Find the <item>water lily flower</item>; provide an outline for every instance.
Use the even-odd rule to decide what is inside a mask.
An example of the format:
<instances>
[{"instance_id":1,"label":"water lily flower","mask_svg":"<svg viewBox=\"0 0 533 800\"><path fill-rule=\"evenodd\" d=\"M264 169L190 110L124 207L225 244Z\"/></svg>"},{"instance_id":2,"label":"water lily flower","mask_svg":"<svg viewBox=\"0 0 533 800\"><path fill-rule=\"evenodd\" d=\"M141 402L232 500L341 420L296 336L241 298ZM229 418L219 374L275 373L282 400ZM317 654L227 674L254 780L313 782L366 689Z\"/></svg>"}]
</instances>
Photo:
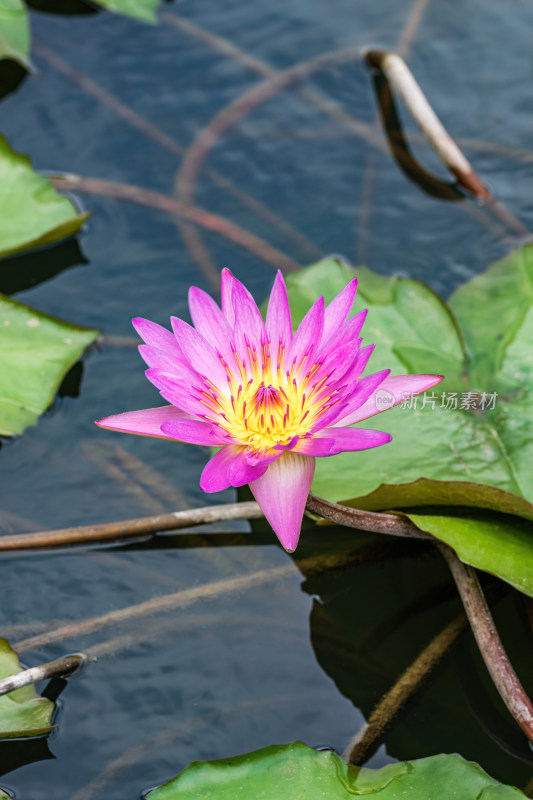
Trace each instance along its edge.
<instances>
[{"instance_id":1,"label":"water lily flower","mask_svg":"<svg viewBox=\"0 0 533 800\"><path fill-rule=\"evenodd\" d=\"M133 320L134 327L145 343L138 348L148 367L146 375L169 405L109 416L96 423L103 428L220 448L204 468L199 486L207 493L247 484L284 547L292 552L296 547L315 466L315 458L378 447L392 440L388 433L351 426L436 385L443 377L429 374L392 376L385 370L362 377L374 345L362 347L359 336L367 311L362 311L349 318L358 282L354 278L326 308L322 296L315 302L293 334L288 297L282 273L278 272L270 297L265 322L248 290L225 268L221 280L221 308L202 290L193 286L189 292L189 308L194 327L177 318L171 318L173 332L141 317Z\"/></svg>"}]
</instances>

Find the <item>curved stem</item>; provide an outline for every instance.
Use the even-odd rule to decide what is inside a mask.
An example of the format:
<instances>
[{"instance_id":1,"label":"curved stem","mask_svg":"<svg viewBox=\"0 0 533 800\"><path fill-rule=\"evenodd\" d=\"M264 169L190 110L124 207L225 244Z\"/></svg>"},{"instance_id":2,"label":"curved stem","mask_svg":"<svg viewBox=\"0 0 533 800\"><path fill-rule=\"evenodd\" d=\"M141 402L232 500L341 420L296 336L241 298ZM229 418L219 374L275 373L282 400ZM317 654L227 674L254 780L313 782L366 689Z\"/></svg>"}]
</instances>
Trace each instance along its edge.
<instances>
[{"instance_id":1,"label":"curved stem","mask_svg":"<svg viewBox=\"0 0 533 800\"><path fill-rule=\"evenodd\" d=\"M475 570L461 561L452 549L442 543L436 542L436 545L446 560L455 581L480 651L488 670L499 693L512 716L529 740L533 743L533 704L526 693L513 668L503 646Z\"/></svg>"},{"instance_id":2,"label":"curved stem","mask_svg":"<svg viewBox=\"0 0 533 800\"><path fill-rule=\"evenodd\" d=\"M458 184L484 203L488 208L516 234L522 237L530 237L531 233L501 202L497 200L475 171L456 143L446 130L425 96L416 80L403 59L395 53L383 50L369 50L366 54L367 64L382 73L399 94L415 121L430 144L447 168L457 180Z\"/></svg>"},{"instance_id":3,"label":"curved stem","mask_svg":"<svg viewBox=\"0 0 533 800\"><path fill-rule=\"evenodd\" d=\"M406 517L382 513L359 510L327 501L312 494L309 494L306 507L307 510L335 524L366 531L374 532L409 538L424 539L430 541L435 541L434 537L420 529Z\"/></svg>"}]
</instances>

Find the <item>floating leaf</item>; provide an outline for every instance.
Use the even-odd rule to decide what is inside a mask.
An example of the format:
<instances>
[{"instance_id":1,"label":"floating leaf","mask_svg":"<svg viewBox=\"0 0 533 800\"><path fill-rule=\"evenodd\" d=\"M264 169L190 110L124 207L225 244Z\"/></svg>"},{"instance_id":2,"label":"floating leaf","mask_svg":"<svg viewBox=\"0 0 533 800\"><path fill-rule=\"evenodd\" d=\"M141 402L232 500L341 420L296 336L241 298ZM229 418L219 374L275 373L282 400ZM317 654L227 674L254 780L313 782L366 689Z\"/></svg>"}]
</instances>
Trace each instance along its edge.
<instances>
[{"instance_id":1,"label":"floating leaf","mask_svg":"<svg viewBox=\"0 0 533 800\"><path fill-rule=\"evenodd\" d=\"M32 684L0 697L0 739L25 737L41 735L49 733L52 728L52 716L56 707L51 701L38 695ZM0 679L19 673L22 669L17 654L10 646L6 639L0 639Z\"/></svg>"},{"instance_id":2,"label":"floating leaf","mask_svg":"<svg viewBox=\"0 0 533 800\"><path fill-rule=\"evenodd\" d=\"M309 308L311 298L323 293L327 301L356 274L360 279L356 309L370 308L364 329L365 343L376 343L368 371L390 368L392 373L431 372L446 374L446 381L435 390L372 418L366 425L390 432L394 440L383 448L357 453L343 453L330 459L318 459L312 491L327 499L372 508L376 510L442 504L480 507L533 518L533 437L530 432L533 413L533 246L526 246L458 290L448 306L427 287L415 280L374 275L364 268L353 270L330 258L286 279L295 324ZM489 528L486 514L477 516L476 530L478 537L487 537L487 547L463 549L466 561L500 576L532 594L533 561L533 546L528 547L526 526L503 516ZM434 533L446 541L457 540L454 534L446 535L443 519ZM462 529L473 528L471 514ZM508 558L500 555L508 547ZM522 562L517 556L518 541Z\"/></svg>"},{"instance_id":3,"label":"floating leaf","mask_svg":"<svg viewBox=\"0 0 533 800\"><path fill-rule=\"evenodd\" d=\"M159 0L95 0L98 4L111 11L136 18L146 22L152 23L156 23L156 10L159 4Z\"/></svg>"},{"instance_id":4,"label":"floating leaf","mask_svg":"<svg viewBox=\"0 0 533 800\"><path fill-rule=\"evenodd\" d=\"M24 67L29 69L29 57L30 33L28 17L26 6L22 0L0 0L0 59L10 59L16 61Z\"/></svg>"},{"instance_id":5,"label":"floating leaf","mask_svg":"<svg viewBox=\"0 0 533 800\"><path fill-rule=\"evenodd\" d=\"M464 761L459 755L443 755L412 762L389 764L377 770L350 767L332 751L318 752L299 742L286 745L269 747L244 755L212 762L194 762L172 781L149 793L150 800L189 800L211 796L221 800L250 799L321 800L326 797L332 800L348 800L355 795L379 795L382 800L404 797L414 800L447 800L451 797L462 800L508 800L524 796L519 790L499 784L484 773L478 765Z\"/></svg>"},{"instance_id":6,"label":"floating leaf","mask_svg":"<svg viewBox=\"0 0 533 800\"><path fill-rule=\"evenodd\" d=\"M83 352L97 337L97 331L72 325L37 311L10 298L0 295L0 435L8 436L21 433L26 427L35 423L38 417L50 404L65 374L79 358Z\"/></svg>"},{"instance_id":7,"label":"floating leaf","mask_svg":"<svg viewBox=\"0 0 533 800\"><path fill-rule=\"evenodd\" d=\"M76 233L88 217L88 213L79 214L71 200L57 192L48 179L35 172L28 157L13 151L4 137L0 135L0 257L57 242Z\"/></svg>"}]
</instances>

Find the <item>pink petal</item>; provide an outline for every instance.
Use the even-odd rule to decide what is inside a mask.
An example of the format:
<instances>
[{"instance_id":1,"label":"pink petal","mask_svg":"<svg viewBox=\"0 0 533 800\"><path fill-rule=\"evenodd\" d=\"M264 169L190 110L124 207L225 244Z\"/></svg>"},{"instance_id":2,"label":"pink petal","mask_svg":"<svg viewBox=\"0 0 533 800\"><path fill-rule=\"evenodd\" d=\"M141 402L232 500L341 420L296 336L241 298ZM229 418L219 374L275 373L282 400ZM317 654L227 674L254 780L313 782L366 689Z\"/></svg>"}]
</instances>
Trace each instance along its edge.
<instances>
[{"instance_id":1,"label":"pink petal","mask_svg":"<svg viewBox=\"0 0 533 800\"><path fill-rule=\"evenodd\" d=\"M260 478L268 470L268 462L263 461L255 464L250 464L246 458L245 452L241 452L237 457L233 459L228 468L228 478L232 487L239 487L252 482Z\"/></svg>"},{"instance_id":2,"label":"pink petal","mask_svg":"<svg viewBox=\"0 0 533 800\"><path fill-rule=\"evenodd\" d=\"M215 385L223 391L227 393L228 377L225 369L215 350L208 341L191 326L179 318L172 317L171 321L175 334L179 341L184 354L190 365L195 371L206 377Z\"/></svg>"},{"instance_id":3,"label":"pink petal","mask_svg":"<svg viewBox=\"0 0 533 800\"><path fill-rule=\"evenodd\" d=\"M331 417L328 413L325 418L320 418L317 425L315 426L315 430L322 429L330 425L338 426L338 424L342 419L342 426L349 424L344 420L349 417L367 401L373 395L389 374L391 370L384 370L377 373L367 376L356 381L355 388L344 398L345 404L342 410L335 417ZM323 420L328 419L326 423Z\"/></svg>"},{"instance_id":4,"label":"pink petal","mask_svg":"<svg viewBox=\"0 0 533 800\"><path fill-rule=\"evenodd\" d=\"M235 314L233 306L232 296L234 277L228 268L223 268L221 275L221 305L222 311L232 329L234 328L235 320Z\"/></svg>"},{"instance_id":5,"label":"pink petal","mask_svg":"<svg viewBox=\"0 0 533 800\"><path fill-rule=\"evenodd\" d=\"M161 426L170 420L187 419L192 419L191 416L172 405L123 413L104 418L94 423L106 429L165 439L170 438L161 431Z\"/></svg>"},{"instance_id":6,"label":"pink petal","mask_svg":"<svg viewBox=\"0 0 533 800\"><path fill-rule=\"evenodd\" d=\"M248 349L248 343L259 350L262 343L266 342L266 330L259 310L253 298L246 288L238 281L234 279L232 299L235 315L235 342L238 354L247 362L249 358Z\"/></svg>"},{"instance_id":7,"label":"pink petal","mask_svg":"<svg viewBox=\"0 0 533 800\"><path fill-rule=\"evenodd\" d=\"M329 338L338 330L345 321L353 305L357 289L357 279L353 278L347 285L329 304L325 309L324 326L321 342L321 346L328 342Z\"/></svg>"},{"instance_id":8,"label":"pink petal","mask_svg":"<svg viewBox=\"0 0 533 800\"><path fill-rule=\"evenodd\" d=\"M172 373L179 368L179 365L185 364L186 368L188 367L183 356L178 357L165 351L149 345L140 345L138 349L142 357L149 367L158 369L167 372Z\"/></svg>"},{"instance_id":9,"label":"pink petal","mask_svg":"<svg viewBox=\"0 0 533 800\"><path fill-rule=\"evenodd\" d=\"M374 448L390 442L393 438L390 434L372 430L352 428L327 428L320 431L311 438L300 440L295 448L295 452L313 456L330 456L345 452L359 451Z\"/></svg>"},{"instance_id":10,"label":"pink petal","mask_svg":"<svg viewBox=\"0 0 533 800\"><path fill-rule=\"evenodd\" d=\"M443 376L427 374L409 375L389 376L381 384L378 390L374 393L361 405L356 409L347 408L347 414L336 421L334 426L343 426L350 425L392 408L408 398L430 389L443 380Z\"/></svg>"},{"instance_id":11,"label":"pink petal","mask_svg":"<svg viewBox=\"0 0 533 800\"><path fill-rule=\"evenodd\" d=\"M173 333L159 325L146 319L140 318L133 318L132 323L139 336L144 340L146 344L159 349L177 358L184 358L181 349Z\"/></svg>"},{"instance_id":12,"label":"pink petal","mask_svg":"<svg viewBox=\"0 0 533 800\"><path fill-rule=\"evenodd\" d=\"M172 419L163 423L161 427L162 432L170 438L189 443L198 445L215 446L226 443L222 436L218 431L216 427L209 423L191 419Z\"/></svg>"},{"instance_id":13,"label":"pink petal","mask_svg":"<svg viewBox=\"0 0 533 800\"><path fill-rule=\"evenodd\" d=\"M266 318L266 329L272 344L272 349L273 357L276 358L278 345L281 341L287 348L292 340L292 325L290 308L285 283L281 271L278 271L269 300Z\"/></svg>"},{"instance_id":14,"label":"pink petal","mask_svg":"<svg viewBox=\"0 0 533 800\"><path fill-rule=\"evenodd\" d=\"M250 488L261 508L284 548L292 553L296 548L300 533L302 519L314 472L315 459L285 451L281 457L269 465L264 475L250 484Z\"/></svg>"},{"instance_id":15,"label":"pink petal","mask_svg":"<svg viewBox=\"0 0 533 800\"><path fill-rule=\"evenodd\" d=\"M221 491L230 487L231 483L228 474L229 467L233 461L241 455L245 448L243 446L231 445L227 445L217 452L215 456L208 462L203 471L200 480L200 486L203 491L209 493Z\"/></svg>"},{"instance_id":16,"label":"pink petal","mask_svg":"<svg viewBox=\"0 0 533 800\"><path fill-rule=\"evenodd\" d=\"M198 384L199 378L193 371L181 365L179 375L163 373L155 369L150 369L145 372L147 377L160 391L162 397L180 409L195 417L203 417L208 411L207 406L192 393L200 394L201 388ZM188 373L189 379L184 378Z\"/></svg>"},{"instance_id":17,"label":"pink petal","mask_svg":"<svg viewBox=\"0 0 533 800\"><path fill-rule=\"evenodd\" d=\"M196 287L192 287L189 291L189 306L192 320L197 331L224 359L231 369L236 370L237 366L233 354L232 344L233 340L233 331L224 315L216 303L207 293Z\"/></svg>"},{"instance_id":18,"label":"pink petal","mask_svg":"<svg viewBox=\"0 0 533 800\"><path fill-rule=\"evenodd\" d=\"M286 366L289 368L290 364L296 358L298 363L305 353L309 354L307 361L308 365L312 359L322 335L324 320L324 298L320 297L311 307L300 324L294 336L290 353Z\"/></svg>"},{"instance_id":19,"label":"pink petal","mask_svg":"<svg viewBox=\"0 0 533 800\"><path fill-rule=\"evenodd\" d=\"M368 310L363 310L355 315L339 326L337 330L332 333L325 349L326 352L334 348L336 348L350 341L357 339L367 316ZM321 351L324 352L324 347Z\"/></svg>"}]
</instances>

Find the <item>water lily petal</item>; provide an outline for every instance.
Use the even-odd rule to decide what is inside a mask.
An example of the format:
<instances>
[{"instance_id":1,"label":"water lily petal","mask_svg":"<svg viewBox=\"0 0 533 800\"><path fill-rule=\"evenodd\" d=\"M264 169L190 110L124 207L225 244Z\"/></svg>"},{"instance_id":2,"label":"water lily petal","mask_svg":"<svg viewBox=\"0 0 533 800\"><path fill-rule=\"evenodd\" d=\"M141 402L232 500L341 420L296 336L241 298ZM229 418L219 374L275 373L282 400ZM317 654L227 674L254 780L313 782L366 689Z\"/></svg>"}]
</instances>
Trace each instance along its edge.
<instances>
[{"instance_id":1,"label":"water lily petal","mask_svg":"<svg viewBox=\"0 0 533 800\"><path fill-rule=\"evenodd\" d=\"M369 310L365 310L359 312L345 322L335 331L333 331L325 347L321 346L322 352L327 352L353 340L358 338Z\"/></svg>"},{"instance_id":2,"label":"water lily petal","mask_svg":"<svg viewBox=\"0 0 533 800\"><path fill-rule=\"evenodd\" d=\"M268 468L268 462L261 462L254 464L250 464L246 458L244 451L232 460L228 468L228 478L232 487L239 487L256 480L262 476Z\"/></svg>"},{"instance_id":3,"label":"water lily petal","mask_svg":"<svg viewBox=\"0 0 533 800\"><path fill-rule=\"evenodd\" d=\"M392 408L408 398L430 389L443 380L443 376L428 374L421 374L417 375L400 375L386 377L375 393L371 394L357 409L347 408L345 416L335 422L335 426L343 426L350 425Z\"/></svg>"},{"instance_id":4,"label":"water lily petal","mask_svg":"<svg viewBox=\"0 0 533 800\"><path fill-rule=\"evenodd\" d=\"M106 417L96 422L98 426L106 429L158 438L173 438L165 435L161 430L161 426L170 420L187 419L193 419L190 415L172 405L123 413Z\"/></svg>"},{"instance_id":5,"label":"water lily petal","mask_svg":"<svg viewBox=\"0 0 533 800\"><path fill-rule=\"evenodd\" d=\"M318 347L322 334L324 322L324 298L320 297L311 307L302 320L294 336L289 352L287 368L294 359L300 360L307 352L308 356L305 363L309 366Z\"/></svg>"},{"instance_id":6,"label":"water lily petal","mask_svg":"<svg viewBox=\"0 0 533 800\"><path fill-rule=\"evenodd\" d=\"M235 314L233 306L232 295L233 283L235 279L229 269L223 268L221 275L221 306L222 312L228 321L229 325L233 330L235 322Z\"/></svg>"},{"instance_id":7,"label":"water lily petal","mask_svg":"<svg viewBox=\"0 0 533 800\"><path fill-rule=\"evenodd\" d=\"M345 404L343 408L336 417L330 417L328 422L324 425L324 418L320 419L316 429L322 429L328 426L333 426L338 427L338 423L342 420L342 426L350 424L344 420L349 417L367 401L376 391L390 373L390 370L383 370L368 376L366 376L356 381L355 387L347 386L346 391Z\"/></svg>"},{"instance_id":8,"label":"water lily petal","mask_svg":"<svg viewBox=\"0 0 533 800\"><path fill-rule=\"evenodd\" d=\"M311 438L299 440L294 452L315 456L329 456L338 454L342 452L354 452L374 448L390 442L392 438L391 434L368 429L346 428L328 428L319 432Z\"/></svg>"},{"instance_id":9,"label":"water lily petal","mask_svg":"<svg viewBox=\"0 0 533 800\"><path fill-rule=\"evenodd\" d=\"M303 515L313 476L315 463L314 459L291 452L284 452L281 457L269 465L264 475L250 484L250 488L261 508L284 548L290 552L294 551L298 543Z\"/></svg>"},{"instance_id":10,"label":"water lily petal","mask_svg":"<svg viewBox=\"0 0 533 800\"><path fill-rule=\"evenodd\" d=\"M209 493L221 491L230 487L231 482L228 476L228 471L231 464L235 459L240 457L245 448L241 446L233 445L227 445L217 452L210 460L205 467L200 478L200 486L202 490Z\"/></svg>"},{"instance_id":11,"label":"water lily petal","mask_svg":"<svg viewBox=\"0 0 533 800\"><path fill-rule=\"evenodd\" d=\"M232 298L235 315L235 342L238 353L245 362L249 360L248 343L259 351L262 344L266 342L266 332L263 320L255 301L248 291L238 280L234 279L233 284Z\"/></svg>"},{"instance_id":12,"label":"water lily petal","mask_svg":"<svg viewBox=\"0 0 533 800\"><path fill-rule=\"evenodd\" d=\"M227 373L220 359L212 345L191 326L179 318L172 317L171 321L175 334L179 341L184 354L190 365L195 371L205 376L223 392L227 394Z\"/></svg>"},{"instance_id":13,"label":"water lily petal","mask_svg":"<svg viewBox=\"0 0 533 800\"><path fill-rule=\"evenodd\" d=\"M266 323L266 329L272 344L272 357L276 358L278 343L282 342L286 347L289 346L292 340L292 325L290 308L285 284L282 273L278 270L267 308Z\"/></svg>"},{"instance_id":14,"label":"water lily petal","mask_svg":"<svg viewBox=\"0 0 533 800\"><path fill-rule=\"evenodd\" d=\"M330 338L340 327L345 321L353 305L357 289L357 278L353 278L343 289L328 305L325 310L323 331L321 339L321 346L328 343Z\"/></svg>"},{"instance_id":15,"label":"water lily petal","mask_svg":"<svg viewBox=\"0 0 533 800\"><path fill-rule=\"evenodd\" d=\"M180 374L172 374L161 372L156 369L148 369L145 374L148 378L159 390L162 397L178 408L197 418L201 418L208 412L208 408L199 398L202 387L198 385L200 379L197 374L180 364Z\"/></svg>"},{"instance_id":16,"label":"water lily petal","mask_svg":"<svg viewBox=\"0 0 533 800\"><path fill-rule=\"evenodd\" d=\"M140 345L138 348L140 354L149 367L172 373L178 373L181 365L185 365L185 369L189 369L187 363L183 356L177 357L167 351L148 345Z\"/></svg>"},{"instance_id":17,"label":"water lily petal","mask_svg":"<svg viewBox=\"0 0 533 800\"><path fill-rule=\"evenodd\" d=\"M143 318L133 318L132 323L136 331L146 344L157 348L172 355L177 358L184 358L178 342L172 332L155 323Z\"/></svg>"},{"instance_id":18,"label":"water lily petal","mask_svg":"<svg viewBox=\"0 0 533 800\"><path fill-rule=\"evenodd\" d=\"M192 419L170 419L161 425L162 432L172 439L198 445L211 446L216 446L222 443L226 444L224 439L215 426L210 423Z\"/></svg>"},{"instance_id":19,"label":"water lily petal","mask_svg":"<svg viewBox=\"0 0 533 800\"><path fill-rule=\"evenodd\" d=\"M197 331L202 337L214 347L215 351L220 354L231 369L236 370L236 364L233 354L233 331L228 321L215 301L204 291L196 287L191 287L189 291L189 306L192 320Z\"/></svg>"}]
</instances>

